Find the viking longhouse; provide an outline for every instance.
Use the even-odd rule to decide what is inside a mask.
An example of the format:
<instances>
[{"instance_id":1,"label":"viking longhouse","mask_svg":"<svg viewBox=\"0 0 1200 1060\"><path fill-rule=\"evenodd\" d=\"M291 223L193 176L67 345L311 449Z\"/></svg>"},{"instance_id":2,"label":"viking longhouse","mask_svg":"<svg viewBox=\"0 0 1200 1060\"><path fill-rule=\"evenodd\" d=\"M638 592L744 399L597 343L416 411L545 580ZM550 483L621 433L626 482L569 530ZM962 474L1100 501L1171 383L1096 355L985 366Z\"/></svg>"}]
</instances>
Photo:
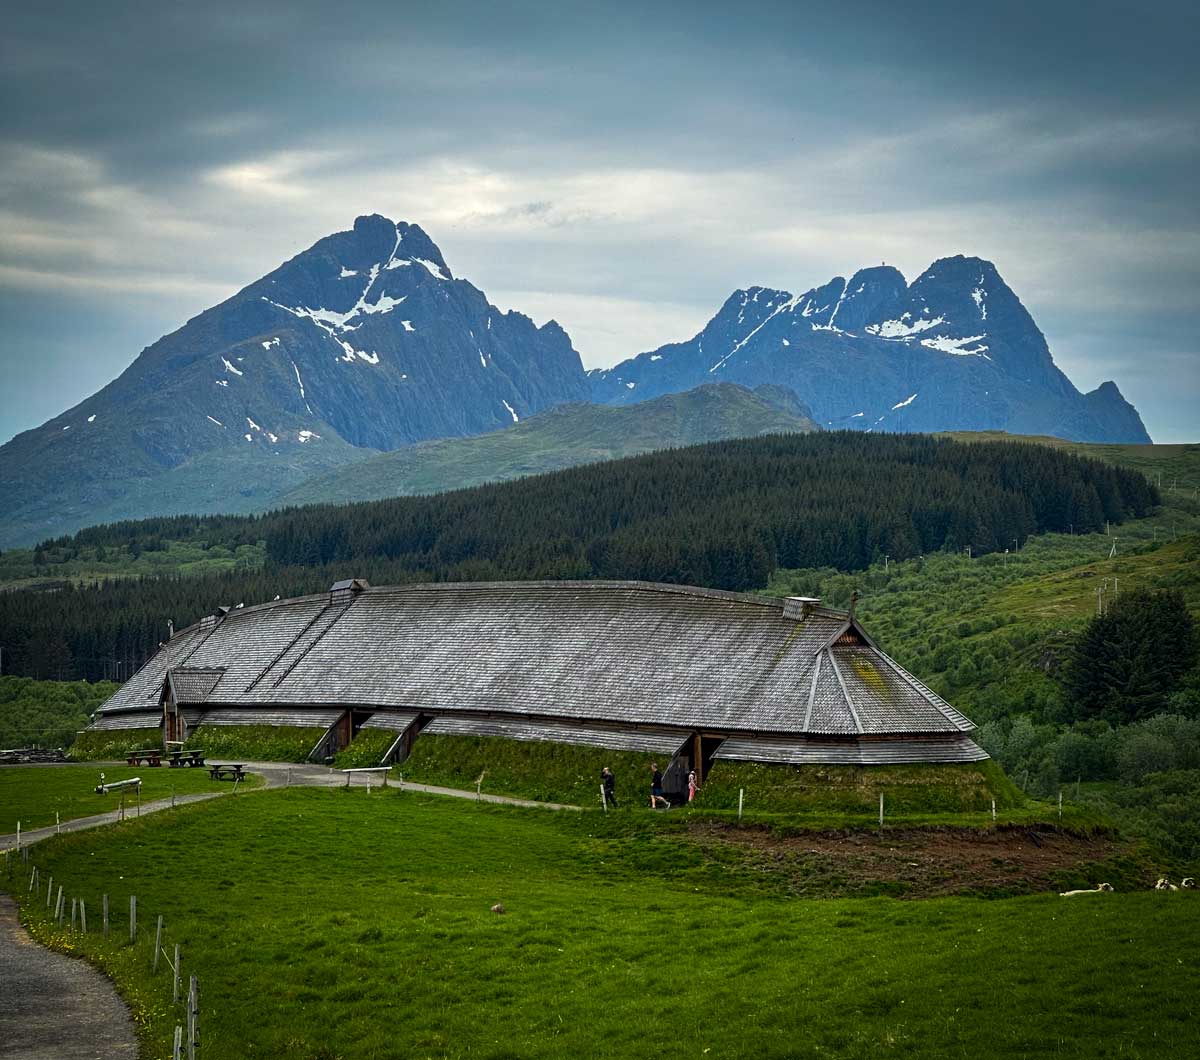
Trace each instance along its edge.
<instances>
[{"instance_id":1,"label":"viking longhouse","mask_svg":"<svg viewBox=\"0 0 1200 1060\"><path fill-rule=\"evenodd\" d=\"M311 753L318 760L346 746L363 727L394 732L385 761L402 761L420 733L475 734L642 751L706 772L714 758L792 764L962 763L988 757L969 737L975 725L878 649L852 616L805 597L783 600L683 586L632 582L447 583L374 588L357 579L337 583L326 593L220 612L178 633L96 713L93 730L161 727L164 741L179 741L210 725L319 726L325 733Z\"/></svg>"}]
</instances>

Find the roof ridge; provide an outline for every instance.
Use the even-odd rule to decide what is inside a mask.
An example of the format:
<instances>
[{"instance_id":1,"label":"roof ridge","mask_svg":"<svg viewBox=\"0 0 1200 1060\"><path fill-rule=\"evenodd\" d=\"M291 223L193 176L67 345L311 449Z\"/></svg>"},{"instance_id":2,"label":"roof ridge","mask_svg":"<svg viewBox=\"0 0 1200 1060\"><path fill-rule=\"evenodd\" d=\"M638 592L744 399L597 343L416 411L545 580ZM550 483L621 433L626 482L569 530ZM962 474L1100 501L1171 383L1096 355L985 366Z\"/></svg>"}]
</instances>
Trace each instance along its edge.
<instances>
[{"instance_id":1,"label":"roof ridge","mask_svg":"<svg viewBox=\"0 0 1200 1060\"><path fill-rule=\"evenodd\" d=\"M865 730L857 711L854 706L852 698L846 686L840 667L831 649L827 646L821 651L828 656L835 676L855 725L858 734L863 734Z\"/></svg>"},{"instance_id":2,"label":"roof ridge","mask_svg":"<svg viewBox=\"0 0 1200 1060\"><path fill-rule=\"evenodd\" d=\"M752 604L783 613L785 602L783 598L751 593L674 583L611 579L582 579L578 580L515 580L471 582L426 582L381 586L370 586L359 592L359 596L401 595L410 593L458 591L465 592L503 592L552 589L570 591L607 590L633 591ZM289 606L316 601L328 595L329 589L315 593L264 602L230 611L221 622L227 621L270 608ZM844 619L849 616L847 612L818 605L809 614L829 618ZM175 632L175 639L202 627L205 618ZM198 643L188 653L189 657L199 647Z\"/></svg>"}]
</instances>

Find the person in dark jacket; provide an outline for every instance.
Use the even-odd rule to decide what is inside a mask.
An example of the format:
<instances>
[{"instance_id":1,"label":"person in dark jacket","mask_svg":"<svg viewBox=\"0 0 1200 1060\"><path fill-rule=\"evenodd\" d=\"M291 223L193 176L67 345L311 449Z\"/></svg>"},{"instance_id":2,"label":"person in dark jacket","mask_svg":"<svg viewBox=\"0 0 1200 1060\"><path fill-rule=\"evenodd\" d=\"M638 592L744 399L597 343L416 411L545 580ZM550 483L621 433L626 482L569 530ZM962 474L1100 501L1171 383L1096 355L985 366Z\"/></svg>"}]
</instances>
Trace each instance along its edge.
<instances>
[{"instance_id":1,"label":"person in dark jacket","mask_svg":"<svg viewBox=\"0 0 1200 1060\"><path fill-rule=\"evenodd\" d=\"M602 782L604 797L606 804L617 807L617 800L615 794L615 777L609 767L605 766L602 770Z\"/></svg>"},{"instance_id":2,"label":"person in dark jacket","mask_svg":"<svg viewBox=\"0 0 1200 1060\"><path fill-rule=\"evenodd\" d=\"M650 767L652 772L652 776L650 802L651 809L656 809L659 802L663 804L665 808L670 809L671 805L669 801L663 794L663 777L656 763L652 763Z\"/></svg>"}]
</instances>

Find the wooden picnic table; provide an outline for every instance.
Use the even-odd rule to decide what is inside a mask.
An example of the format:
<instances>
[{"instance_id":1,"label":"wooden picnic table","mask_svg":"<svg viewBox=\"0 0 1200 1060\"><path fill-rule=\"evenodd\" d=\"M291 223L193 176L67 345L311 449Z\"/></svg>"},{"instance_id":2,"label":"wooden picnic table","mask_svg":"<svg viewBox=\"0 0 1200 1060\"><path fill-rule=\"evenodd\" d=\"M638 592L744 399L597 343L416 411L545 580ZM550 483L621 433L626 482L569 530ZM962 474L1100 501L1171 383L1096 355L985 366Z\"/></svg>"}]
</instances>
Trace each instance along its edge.
<instances>
[{"instance_id":1,"label":"wooden picnic table","mask_svg":"<svg viewBox=\"0 0 1200 1060\"><path fill-rule=\"evenodd\" d=\"M127 763L131 766L136 766L144 763L150 767L157 767L161 766L161 758L162 752L155 749L146 750L131 752L127 757Z\"/></svg>"},{"instance_id":2,"label":"wooden picnic table","mask_svg":"<svg viewBox=\"0 0 1200 1060\"><path fill-rule=\"evenodd\" d=\"M222 764L220 765L212 765L209 769L210 778L216 780L230 779L233 780L241 780L245 779L244 764Z\"/></svg>"},{"instance_id":3,"label":"wooden picnic table","mask_svg":"<svg viewBox=\"0 0 1200 1060\"><path fill-rule=\"evenodd\" d=\"M206 764L203 750L193 749L195 750L178 750L168 752L169 762L169 767L202 767Z\"/></svg>"}]
</instances>

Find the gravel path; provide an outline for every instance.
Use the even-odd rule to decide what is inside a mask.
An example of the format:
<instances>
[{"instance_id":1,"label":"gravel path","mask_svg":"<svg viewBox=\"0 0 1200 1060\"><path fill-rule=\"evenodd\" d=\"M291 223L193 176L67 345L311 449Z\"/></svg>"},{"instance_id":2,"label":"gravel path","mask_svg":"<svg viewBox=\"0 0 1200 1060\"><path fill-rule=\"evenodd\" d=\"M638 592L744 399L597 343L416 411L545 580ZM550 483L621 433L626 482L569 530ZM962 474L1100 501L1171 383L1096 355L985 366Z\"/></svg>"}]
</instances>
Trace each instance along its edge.
<instances>
[{"instance_id":1,"label":"gravel path","mask_svg":"<svg viewBox=\"0 0 1200 1060\"><path fill-rule=\"evenodd\" d=\"M24 1060L114 1060L138 1057L133 1020L111 981L84 961L57 953L35 943L19 923L16 904L7 895L0 895L0 1057Z\"/></svg>"}]
</instances>

